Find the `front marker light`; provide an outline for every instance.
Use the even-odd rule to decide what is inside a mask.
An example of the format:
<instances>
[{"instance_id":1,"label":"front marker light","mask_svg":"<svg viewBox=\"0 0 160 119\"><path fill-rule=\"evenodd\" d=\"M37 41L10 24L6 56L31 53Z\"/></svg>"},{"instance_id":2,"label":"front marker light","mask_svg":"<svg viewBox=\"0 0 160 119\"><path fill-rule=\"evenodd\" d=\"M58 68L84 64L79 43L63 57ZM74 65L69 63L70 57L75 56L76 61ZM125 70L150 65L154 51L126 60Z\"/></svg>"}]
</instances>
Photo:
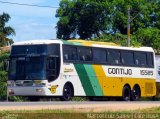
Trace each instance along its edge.
<instances>
[{"instance_id":1,"label":"front marker light","mask_svg":"<svg viewBox=\"0 0 160 119\"><path fill-rule=\"evenodd\" d=\"M42 92L44 90L40 89L36 89L36 92Z\"/></svg>"},{"instance_id":2,"label":"front marker light","mask_svg":"<svg viewBox=\"0 0 160 119\"><path fill-rule=\"evenodd\" d=\"M35 80L34 83L35 86L46 86L46 83L45 83L40 80Z\"/></svg>"},{"instance_id":3,"label":"front marker light","mask_svg":"<svg viewBox=\"0 0 160 119\"><path fill-rule=\"evenodd\" d=\"M7 85L10 86L14 86L14 81L7 81Z\"/></svg>"}]
</instances>

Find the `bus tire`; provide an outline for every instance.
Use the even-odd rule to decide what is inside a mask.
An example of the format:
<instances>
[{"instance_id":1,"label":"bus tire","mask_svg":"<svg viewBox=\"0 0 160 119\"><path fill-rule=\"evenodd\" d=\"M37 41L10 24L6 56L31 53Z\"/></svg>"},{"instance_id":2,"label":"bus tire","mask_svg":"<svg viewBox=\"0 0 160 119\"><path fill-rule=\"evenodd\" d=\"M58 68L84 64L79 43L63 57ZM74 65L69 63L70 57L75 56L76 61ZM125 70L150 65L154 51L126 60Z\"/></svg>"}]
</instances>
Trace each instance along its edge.
<instances>
[{"instance_id":1,"label":"bus tire","mask_svg":"<svg viewBox=\"0 0 160 119\"><path fill-rule=\"evenodd\" d=\"M134 86L132 91L131 92L131 100L134 101L138 101L139 100L141 95L139 86Z\"/></svg>"},{"instance_id":2,"label":"bus tire","mask_svg":"<svg viewBox=\"0 0 160 119\"><path fill-rule=\"evenodd\" d=\"M131 92L129 86L124 86L123 89L122 93L122 97L123 101L130 101Z\"/></svg>"},{"instance_id":3,"label":"bus tire","mask_svg":"<svg viewBox=\"0 0 160 119\"><path fill-rule=\"evenodd\" d=\"M63 94L61 98L62 101L67 101L71 100L71 99L73 96L73 88L72 84L65 84L63 90Z\"/></svg>"},{"instance_id":4,"label":"bus tire","mask_svg":"<svg viewBox=\"0 0 160 119\"><path fill-rule=\"evenodd\" d=\"M32 102L36 101L40 101L40 97L35 96L31 96L27 98L30 100L28 101L34 101Z\"/></svg>"}]
</instances>

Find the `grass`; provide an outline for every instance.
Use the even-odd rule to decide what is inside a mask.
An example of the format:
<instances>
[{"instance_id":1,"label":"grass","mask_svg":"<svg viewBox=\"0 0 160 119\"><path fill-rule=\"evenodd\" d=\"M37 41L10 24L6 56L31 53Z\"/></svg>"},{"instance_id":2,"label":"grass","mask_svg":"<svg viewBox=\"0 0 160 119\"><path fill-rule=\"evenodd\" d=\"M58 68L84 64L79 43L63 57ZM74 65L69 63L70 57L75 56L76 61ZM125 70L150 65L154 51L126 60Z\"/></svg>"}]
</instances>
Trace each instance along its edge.
<instances>
[{"instance_id":1,"label":"grass","mask_svg":"<svg viewBox=\"0 0 160 119\"><path fill-rule=\"evenodd\" d=\"M150 118L153 119L160 118L160 107L153 107L155 108L150 108L141 110L127 111L119 111L113 112L109 111L105 112L97 112L99 113L91 112L86 112L88 113L82 112L78 112L74 110L39 110L29 111L25 110L15 111L0 111L0 119L2 118L5 119L45 119L80 119L91 119L102 118L100 119L109 118L120 118L131 119L129 118L135 119L133 118L140 119ZM147 114L153 114L151 115L145 115ZM146 117L146 116L150 116L151 117Z\"/></svg>"}]
</instances>

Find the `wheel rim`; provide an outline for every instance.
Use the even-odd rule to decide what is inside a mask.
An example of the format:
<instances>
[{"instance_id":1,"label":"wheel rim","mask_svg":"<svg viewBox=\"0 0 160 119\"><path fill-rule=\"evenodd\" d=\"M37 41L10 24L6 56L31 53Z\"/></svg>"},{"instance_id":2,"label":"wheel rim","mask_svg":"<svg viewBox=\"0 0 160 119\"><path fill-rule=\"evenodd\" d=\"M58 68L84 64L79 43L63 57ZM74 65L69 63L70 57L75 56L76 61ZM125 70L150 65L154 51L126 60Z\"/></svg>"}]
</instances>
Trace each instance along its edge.
<instances>
[{"instance_id":1,"label":"wheel rim","mask_svg":"<svg viewBox=\"0 0 160 119\"><path fill-rule=\"evenodd\" d=\"M124 98L125 100L129 100L130 98L130 92L127 88L124 93Z\"/></svg>"},{"instance_id":2,"label":"wheel rim","mask_svg":"<svg viewBox=\"0 0 160 119\"><path fill-rule=\"evenodd\" d=\"M71 98L71 91L70 87L66 86L64 89L64 97L67 101L68 100Z\"/></svg>"},{"instance_id":3,"label":"wheel rim","mask_svg":"<svg viewBox=\"0 0 160 119\"><path fill-rule=\"evenodd\" d=\"M140 94L137 88L134 88L132 92L133 98L134 100L138 100L140 96Z\"/></svg>"}]
</instances>

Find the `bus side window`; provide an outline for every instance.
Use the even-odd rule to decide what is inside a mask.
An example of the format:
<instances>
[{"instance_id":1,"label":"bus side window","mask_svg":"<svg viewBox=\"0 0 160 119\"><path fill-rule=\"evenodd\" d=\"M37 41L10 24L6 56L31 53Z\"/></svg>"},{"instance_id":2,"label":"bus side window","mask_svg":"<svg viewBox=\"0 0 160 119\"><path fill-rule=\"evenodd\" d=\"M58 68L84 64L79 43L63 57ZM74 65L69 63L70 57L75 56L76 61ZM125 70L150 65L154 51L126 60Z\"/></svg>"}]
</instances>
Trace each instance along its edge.
<instances>
[{"instance_id":1,"label":"bus side window","mask_svg":"<svg viewBox=\"0 0 160 119\"><path fill-rule=\"evenodd\" d=\"M120 51L116 50L108 50L107 55L108 53L107 57L108 55L108 59L107 59L110 64L116 64L116 65L121 63L121 55Z\"/></svg>"},{"instance_id":2,"label":"bus side window","mask_svg":"<svg viewBox=\"0 0 160 119\"><path fill-rule=\"evenodd\" d=\"M134 64L134 56L133 52L129 51L122 51L121 53L122 63L127 66L135 65Z\"/></svg>"},{"instance_id":3,"label":"bus side window","mask_svg":"<svg viewBox=\"0 0 160 119\"><path fill-rule=\"evenodd\" d=\"M135 52L135 61L136 65L143 67L145 67L147 64L147 57L146 53L142 52Z\"/></svg>"},{"instance_id":4,"label":"bus side window","mask_svg":"<svg viewBox=\"0 0 160 119\"><path fill-rule=\"evenodd\" d=\"M67 46L63 46L63 59L65 60L69 60L69 50L70 52L69 48L71 47Z\"/></svg>"},{"instance_id":5,"label":"bus side window","mask_svg":"<svg viewBox=\"0 0 160 119\"><path fill-rule=\"evenodd\" d=\"M102 64L100 63L106 63L106 54L105 49L95 48L93 48L93 59L94 63L100 64L98 63Z\"/></svg>"},{"instance_id":6,"label":"bus side window","mask_svg":"<svg viewBox=\"0 0 160 119\"><path fill-rule=\"evenodd\" d=\"M77 48L75 47L71 47L70 51L71 59L72 60L78 60Z\"/></svg>"},{"instance_id":7,"label":"bus side window","mask_svg":"<svg viewBox=\"0 0 160 119\"><path fill-rule=\"evenodd\" d=\"M64 54L64 60L68 60L69 59L68 54Z\"/></svg>"},{"instance_id":8,"label":"bus side window","mask_svg":"<svg viewBox=\"0 0 160 119\"><path fill-rule=\"evenodd\" d=\"M76 47L70 46L63 46L63 57L64 61L73 61L78 60L77 49Z\"/></svg>"},{"instance_id":9,"label":"bus side window","mask_svg":"<svg viewBox=\"0 0 160 119\"><path fill-rule=\"evenodd\" d=\"M147 63L148 67L153 67L154 66L153 59L153 53L147 53Z\"/></svg>"},{"instance_id":10,"label":"bus side window","mask_svg":"<svg viewBox=\"0 0 160 119\"><path fill-rule=\"evenodd\" d=\"M79 47L79 55L80 61L92 61L92 49L91 48Z\"/></svg>"}]
</instances>

